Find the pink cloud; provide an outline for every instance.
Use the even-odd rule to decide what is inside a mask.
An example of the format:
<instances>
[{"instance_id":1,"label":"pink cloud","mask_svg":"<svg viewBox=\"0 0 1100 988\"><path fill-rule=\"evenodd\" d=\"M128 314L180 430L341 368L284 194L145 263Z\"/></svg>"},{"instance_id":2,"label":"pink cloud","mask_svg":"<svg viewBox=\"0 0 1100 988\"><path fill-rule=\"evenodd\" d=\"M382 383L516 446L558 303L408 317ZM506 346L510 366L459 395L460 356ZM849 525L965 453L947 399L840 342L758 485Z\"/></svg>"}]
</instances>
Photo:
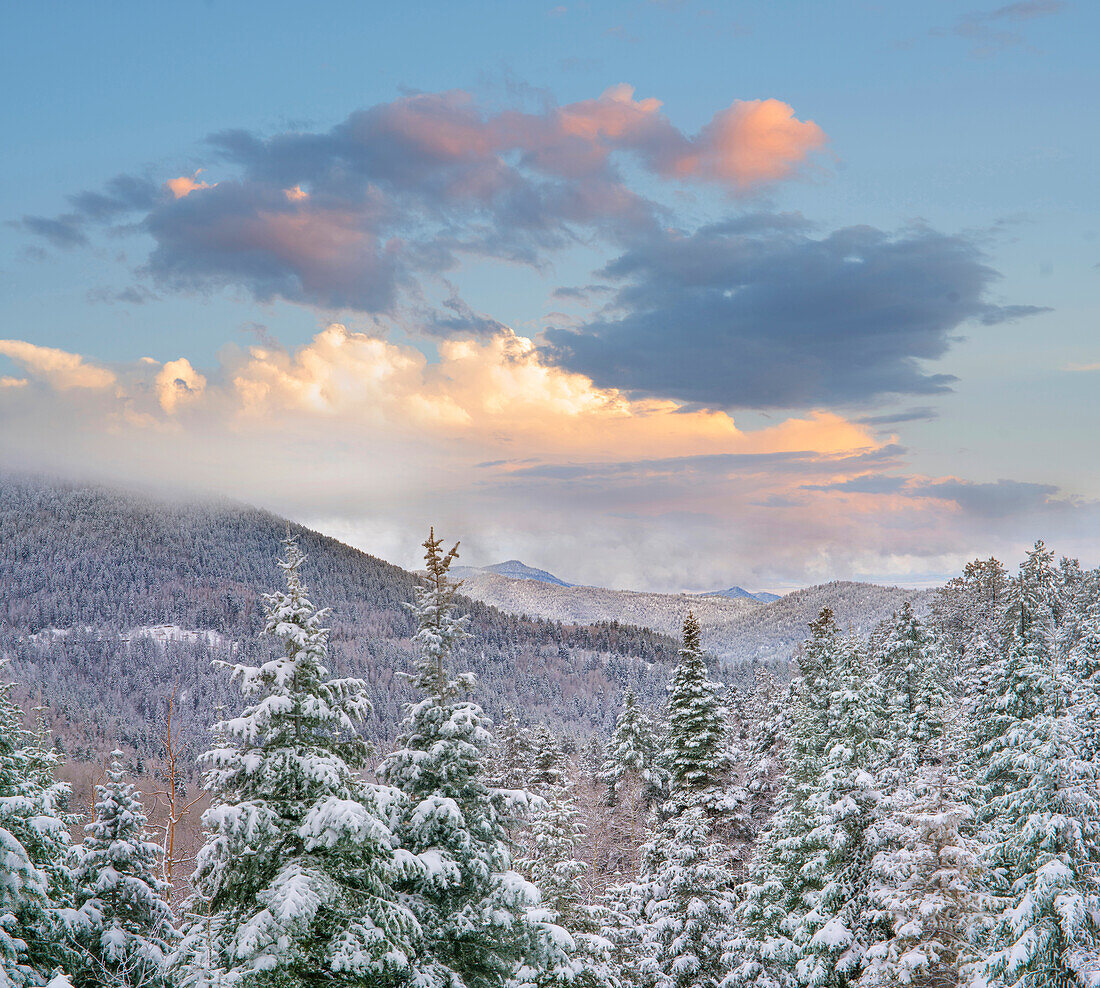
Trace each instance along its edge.
<instances>
[{"instance_id":1,"label":"pink cloud","mask_svg":"<svg viewBox=\"0 0 1100 988\"><path fill-rule=\"evenodd\" d=\"M739 188L787 177L812 152L821 148L826 140L824 132L815 122L797 120L790 105L775 99L734 102L729 108L716 114L691 144L691 149L673 160L669 169L670 174L730 184Z\"/></svg>"}]
</instances>

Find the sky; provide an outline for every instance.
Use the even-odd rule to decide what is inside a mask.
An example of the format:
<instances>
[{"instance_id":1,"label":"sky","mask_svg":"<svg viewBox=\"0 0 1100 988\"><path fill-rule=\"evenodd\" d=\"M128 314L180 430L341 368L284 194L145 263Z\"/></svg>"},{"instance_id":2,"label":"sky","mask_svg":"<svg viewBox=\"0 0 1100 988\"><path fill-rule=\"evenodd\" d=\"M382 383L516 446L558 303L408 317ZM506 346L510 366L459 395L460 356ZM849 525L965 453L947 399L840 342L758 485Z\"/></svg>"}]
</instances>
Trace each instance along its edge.
<instances>
[{"instance_id":1,"label":"sky","mask_svg":"<svg viewBox=\"0 0 1100 988\"><path fill-rule=\"evenodd\" d=\"M10 7L0 50L5 153L0 156L0 466L55 475L225 495L273 509L392 561L412 566L428 526L463 545L462 562L477 566L515 557L574 582L650 590L785 589L839 578L928 586L991 554L1013 566L1036 538L1090 566L1100 564L1099 339L1100 130L1092 122L1100 6L1083 2L630 2L221 3L187 5L48 3Z\"/></svg>"}]
</instances>

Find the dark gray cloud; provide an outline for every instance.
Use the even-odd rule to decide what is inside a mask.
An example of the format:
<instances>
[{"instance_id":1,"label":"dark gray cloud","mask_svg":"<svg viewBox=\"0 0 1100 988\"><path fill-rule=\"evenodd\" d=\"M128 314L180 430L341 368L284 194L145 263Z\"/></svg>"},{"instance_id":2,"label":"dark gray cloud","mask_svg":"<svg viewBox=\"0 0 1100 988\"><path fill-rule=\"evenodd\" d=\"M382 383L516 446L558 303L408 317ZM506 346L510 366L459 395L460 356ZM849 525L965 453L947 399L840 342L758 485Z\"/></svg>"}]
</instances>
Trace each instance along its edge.
<instances>
[{"instance_id":1,"label":"dark gray cloud","mask_svg":"<svg viewBox=\"0 0 1100 988\"><path fill-rule=\"evenodd\" d=\"M85 218L79 213L71 213L53 217L46 217L30 215L23 216L19 222L11 225L20 226L27 231L45 240L53 246L62 249L86 246L89 242L84 229Z\"/></svg>"},{"instance_id":2,"label":"dark gray cloud","mask_svg":"<svg viewBox=\"0 0 1100 988\"><path fill-rule=\"evenodd\" d=\"M1072 502L1055 500L1059 492L1058 486L1001 479L993 483L981 483L952 479L911 486L907 492L914 497L933 498L954 501L967 513L985 518L1001 518L1042 509L1073 508Z\"/></svg>"},{"instance_id":3,"label":"dark gray cloud","mask_svg":"<svg viewBox=\"0 0 1100 988\"><path fill-rule=\"evenodd\" d=\"M873 494L893 494L903 490L908 478L884 475L869 475L850 479L843 482L821 485L803 485L802 490L823 491L832 491Z\"/></svg>"},{"instance_id":4,"label":"dark gray cloud","mask_svg":"<svg viewBox=\"0 0 1100 988\"><path fill-rule=\"evenodd\" d=\"M549 329L545 357L568 369L589 375L600 386L620 388L638 396L656 396L720 408L788 408L868 401L888 395L930 395L949 391L954 377L927 371L921 362L942 357L966 321L990 325L1043 310L1029 306L1000 306L989 300L988 290L997 277L972 241L919 226L894 235L866 226L847 227L820 237L811 236L801 217L757 215L688 233L672 231L642 239L599 273L620 283L618 293L600 318L579 329Z\"/></svg>"},{"instance_id":5,"label":"dark gray cloud","mask_svg":"<svg viewBox=\"0 0 1100 988\"><path fill-rule=\"evenodd\" d=\"M888 426L917 421L929 421L938 418L938 411L928 406L921 406L908 409L902 412L865 416L854 419L855 423L879 427Z\"/></svg>"}]
</instances>

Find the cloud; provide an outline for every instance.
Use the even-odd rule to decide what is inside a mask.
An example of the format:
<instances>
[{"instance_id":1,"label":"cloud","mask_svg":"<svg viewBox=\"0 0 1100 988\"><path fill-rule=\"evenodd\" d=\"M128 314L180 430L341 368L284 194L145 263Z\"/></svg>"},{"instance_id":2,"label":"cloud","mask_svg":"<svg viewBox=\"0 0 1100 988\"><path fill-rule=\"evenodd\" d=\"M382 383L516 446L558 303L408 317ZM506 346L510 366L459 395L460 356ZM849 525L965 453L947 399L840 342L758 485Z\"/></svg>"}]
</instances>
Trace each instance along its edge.
<instances>
[{"instance_id":1,"label":"cloud","mask_svg":"<svg viewBox=\"0 0 1100 988\"><path fill-rule=\"evenodd\" d=\"M921 406L912 408L899 412L859 417L855 421L861 424L879 427L895 425L916 421L929 421L938 418L938 413L935 409L928 406Z\"/></svg>"},{"instance_id":2,"label":"cloud","mask_svg":"<svg viewBox=\"0 0 1100 988\"><path fill-rule=\"evenodd\" d=\"M84 217L76 213L70 213L55 217L24 216L18 225L29 232L45 240L55 247L64 249L87 246L89 242L83 229Z\"/></svg>"},{"instance_id":3,"label":"cloud","mask_svg":"<svg viewBox=\"0 0 1100 988\"><path fill-rule=\"evenodd\" d=\"M987 296L996 276L972 241L918 226L893 235L867 226L849 227L815 238L800 217L759 214L687 233L668 231L639 242L605 267L599 275L619 283L618 293L599 318L578 329L548 329L546 359L591 378L600 386L713 407L785 408L863 402L890 395L932 395L949 391L954 377L926 370L922 362L942 357L964 323L973 321L990 326L1042 310L1031 306L997 306Z\"/></svg>"},{"instance_id":4,"label":"cloud","mask_svg":"<svg viewBox=\"0 0 1100 988\"><path fill-rule=\"evenodd\" d=\"M103 189L69 197L75 211L56 217L25 217L22 227L60 247L86 246L89 224L117 224L125 215L155 243L142 271L167 288L192 291L242 286L261 302L278 298L322 308L390 314L402 290L414 291L418 279L455 269L463 256L487 257L541 267L549 253L593 238L626 244L667 220L667 210L629 186L620 165L629 161L659 179L712 183L739 193L793 175L826 140L816 123L798 120L790 106L777 100L735 101L693 136L676 129L655 98L638 99L626 84L612 87L596 98L537 110L487 110L466 92L419 93L357 111L327 131L289 131L268 136L235 129L210 136L205 167L156 185L139 176L119 176ZM467 327L461 319L451 328L459 334Z\"/></svg>"},{"instance_id":5,"label":"cloud","mask_svg":"<svg viewBox=\"0 0 1100 988\"><path fill-rule=\"evenodd\" d=\"M1062 369L1067 372L1092 372L1100 370L1100 362L1093 362L1084 364L1074 363L1067 363Z\"/></svg>"},{"instance_id":6,"label":"cloud","mask_svg":"<svg viewBox=\"0 0 1100 988\"><path fill-rule=\"evenodd\" d=\"M985 11L974 11L961 16L953 27L951 33L974 43L973 54L980 56L990 55L1005 49L1026 44L1026 37L1017 31L1007 29L1002 25L1024 23L1035 19L1060 13L1068 5L1062 0L1022 0ZM935 29L932 34L939 37L945 33L942 29Z\"/></svg>"},{"instance_id":7,"label":"cloud","mask_svg":"<svg viewBox=\"0 0 1100 988\"><path fill-rule=\"evenodd\" d=\"M24 341L9 339L0 341L0 354L8 357L18 363L31 375L57 390L64 391L75 388L102 389L110 387L116 380L114 373L105 368L86 363L80 355L53 348L38 346Z\"/></svg>"},{"instance_id":8,"label":"cloud","mask_svg":"<svg viewBox=\"0 0 1100 988\"><path fill-rule=\"evenodd\" d=\"M1017 558L1019 529L1054 540L1096 530L1097 506L1069 498L1051 486L1006 480L995 484L906 473L906 449L877 440L870 428L823 410L744 430L725 412L698 410L673 402L633 398L544 361L533 342L510 332L440 341L438 362L411 347L333 324L292 352L271 342L241 350L225 347L221 365L197 369L188 357L98 367L81 356L6 340L0 351L26 366L34 386L0 386L0 463L17 467L217 491L292 515L381 555L411 565L427 522L464 540L470 561L517 557L569 573L582 582L665 589L700 589L745 582L760 584L950 572L978 554ZM1078 536L1069 547L1076 553L1098 545Z\"/></svg>"},{"instance_id":9,"label":"cloud","mask_svg":"<svg viewBox=\"0 0 1100 988\"><path fill-rule=\"evenodd\" d=\"M179 406L195 401L200 397L206 386L206 378L195 370L186 358L181 358L165 363L156 376L155 383L159 401L162 408L169 413L175 412Z\"/></svg>"},{"instance_id":10,"label":"cloud","mask_svg":"<svg viewBox=\"0 0 1100 988\"><path fill-rule=\"evenodd\" d=\"M183 198L195 191L211 188L210 184L197 178L204 169L198 169L190 176L182 176L167 180L165 186L175 199Z\"/></svg>"},{"instance_id":11,"label":"cloud","mask_svg":"<svg viewBox=\"0 0 1100 988\"><path fill-rule=\"evenodd\" d=\"M1063 500L1056 500L1060 490L1054 485L1023 482L1004 479L991 483L976 483L958 479L950 478L929 483L913 485L909 490L910 496L952 501L968 514L984 518L1006 518L1046 508L1070 508L1070 504Z\"/></svg>"}]
</instances>

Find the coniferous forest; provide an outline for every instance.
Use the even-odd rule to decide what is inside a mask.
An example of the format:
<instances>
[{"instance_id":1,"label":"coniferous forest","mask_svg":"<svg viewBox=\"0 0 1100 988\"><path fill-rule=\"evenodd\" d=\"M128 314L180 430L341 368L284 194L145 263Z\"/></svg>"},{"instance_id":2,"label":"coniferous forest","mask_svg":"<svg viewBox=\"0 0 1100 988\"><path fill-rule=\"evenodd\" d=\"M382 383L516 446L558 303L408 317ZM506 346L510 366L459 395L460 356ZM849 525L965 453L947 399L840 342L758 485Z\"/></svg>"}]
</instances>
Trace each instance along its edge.
<instances>
[{"instance_id":1,"label":"coniferous forest","mask_svg":"<svg viewBox=\"0 0 1100 988\"><path fill-rule=\"evenodd\" d=\"M255 646L213 659L223 687L193 793L185 792L189 757L166 746L167 759L151 776L136 749L114 751L85 814L78 814L43 707L19 706L14 683L0 690L1 985L213 986L374 985L484 988L559 985L701 988L887 985L1075 986L1100 985L1100 576L1036 543L1013 573L995 559L975 561L939 591L923 617L906 604L862 638L822 609L784 675L757 666L752 679L718 683L694 616L688 613L662 704L643 703L630 685L622 690L614 726L581 740L509 707L495 723L475 700L476 676L463 666L478 632L449 570L457 554L432 533L406 608L412 620L402 720L382 750L363 734L373 708L367 681L330 671L336 622L308 587L310 561L296 535L286 532L278 565L282 586L264 595ZM152 796L163 811L153 825L146 805ZM192 849L176 840L192 824ZM159 790L140 792L143 773Z\"/></svg>"}]
</instances>

